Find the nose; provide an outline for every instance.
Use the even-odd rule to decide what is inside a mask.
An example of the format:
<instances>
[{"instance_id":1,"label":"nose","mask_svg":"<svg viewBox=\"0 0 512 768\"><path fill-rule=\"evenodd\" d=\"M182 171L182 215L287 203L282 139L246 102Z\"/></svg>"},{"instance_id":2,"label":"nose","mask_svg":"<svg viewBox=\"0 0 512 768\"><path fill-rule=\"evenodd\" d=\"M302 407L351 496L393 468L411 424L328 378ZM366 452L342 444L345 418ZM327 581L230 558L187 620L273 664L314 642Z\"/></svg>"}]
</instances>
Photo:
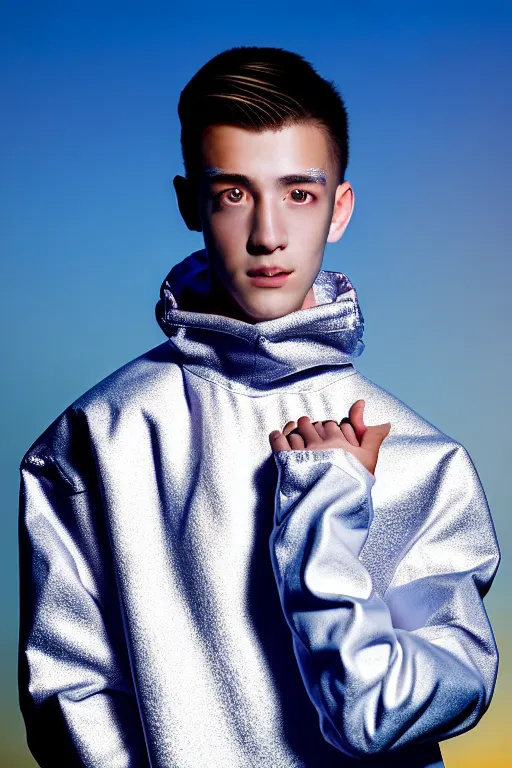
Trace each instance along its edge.
<instances>
[{"instance_id":1,"label":"nose","mask_svg":"<svg viewBox=\"0 0 512 768\"><path fill-rule=\"evenodd\" d=\"M279 202L280 201L262 198L255 203L253 213L251 230L247 247L248 252L252 255L257 255L261 253L269 253L274 251L278 248L285 248L288 242L287 231L285 220L278 208Z\"/></svg>"}]
</instances>

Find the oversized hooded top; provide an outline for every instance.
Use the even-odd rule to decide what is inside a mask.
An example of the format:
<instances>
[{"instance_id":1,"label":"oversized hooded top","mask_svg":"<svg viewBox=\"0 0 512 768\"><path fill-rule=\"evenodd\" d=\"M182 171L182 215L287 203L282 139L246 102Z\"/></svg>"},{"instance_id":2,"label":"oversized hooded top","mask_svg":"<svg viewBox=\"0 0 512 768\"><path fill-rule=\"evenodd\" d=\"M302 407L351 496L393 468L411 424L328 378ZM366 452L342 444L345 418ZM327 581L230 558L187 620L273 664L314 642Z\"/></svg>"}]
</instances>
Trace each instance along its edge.
<instances>
[{"instance_id":1,"label":"oversized hooded top","mask_svg":"<svg viewBox=\"0 0 512 768\"><path fill-rule=\"evenodd\" d=\"M465 448L357 371L353 362L363 352L363 319L354 288L345 274L321 270L314 284L316 306L256 324L200 311L210 283L205 250L193 253L169 271L155 313L167 340L109 375L64 410L27 451L21 463L20 518L20 571L21 605L19 672L20 700L31 751L41 766L82 765L91 768L267 768L330 768L361 764L418 768L443 767L439 742L472 728L489 706L497 675L498 652L483 602L501 559L491 516L479 478ZM345 448L272 452L268 434L301 416L340 421L359 398L365 399L365 424L391 423L391 430L381 446L374 476Z\"/></svg>"}]
</instances>

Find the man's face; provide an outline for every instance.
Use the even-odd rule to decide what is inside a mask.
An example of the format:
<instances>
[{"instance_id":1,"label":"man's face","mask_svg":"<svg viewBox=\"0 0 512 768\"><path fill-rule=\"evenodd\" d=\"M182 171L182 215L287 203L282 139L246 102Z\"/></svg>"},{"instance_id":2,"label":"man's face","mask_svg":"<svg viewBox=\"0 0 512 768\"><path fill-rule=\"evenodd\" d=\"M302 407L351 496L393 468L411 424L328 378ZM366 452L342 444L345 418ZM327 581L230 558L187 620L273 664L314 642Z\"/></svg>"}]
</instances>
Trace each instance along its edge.
<instances>
[{"instance_id":1,"label":"man's face","mask_svg":"<svg viewBox=\"0 0 512 768\"><path fill-rule=\"evenodd\" d=\"M350 216L354 202L350 183L338 184L338 171L332 158L326 133L313 122L272 131L258 133L230 125L213 125L205 130L202 141L202 173L199 198L199 213L207 252L218 282L219 299L217 312L238 317L252 323L280 317L296 310L315 305L312 285L321 267L326 240L339 240ZM270 278L265 281L251 279L251 270L277 266L290 273L286 278Z\"/></svg>"}]
</instances>

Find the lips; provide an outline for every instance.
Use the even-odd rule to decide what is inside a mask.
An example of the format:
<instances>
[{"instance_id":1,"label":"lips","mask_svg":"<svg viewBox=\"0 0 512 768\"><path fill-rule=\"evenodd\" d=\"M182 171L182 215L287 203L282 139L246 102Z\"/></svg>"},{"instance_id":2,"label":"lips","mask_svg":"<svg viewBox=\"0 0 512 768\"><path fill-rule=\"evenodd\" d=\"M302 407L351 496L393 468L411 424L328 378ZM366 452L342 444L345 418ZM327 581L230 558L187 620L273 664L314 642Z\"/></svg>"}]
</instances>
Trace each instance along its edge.
<instances>
[{"instance_id":1,"label":"lips","mask_svg":"<svg viewBox=\"0 0 512 768\"><path fill-rule=\"evenodd\" d=\"M264 289L269 288L280 288L286 284L289 279L291 280L291 272L284 272L276 273L270 276L262 274L261 271L257 274L248 274L248 279L254 288L260 288Z\"/></svg>"},{"instance_id":2,"label":"lips","mask_svg":"<svg viewBox=\"0 0 512 768\"><path fill-rule=\"evenodd\" d=\"M282 274L290 274L292 270L289 270L279 266L275 265L274 266L262 267L251 269L247 272L248 276L274 276Z\"/></svg>"}]
</instances>

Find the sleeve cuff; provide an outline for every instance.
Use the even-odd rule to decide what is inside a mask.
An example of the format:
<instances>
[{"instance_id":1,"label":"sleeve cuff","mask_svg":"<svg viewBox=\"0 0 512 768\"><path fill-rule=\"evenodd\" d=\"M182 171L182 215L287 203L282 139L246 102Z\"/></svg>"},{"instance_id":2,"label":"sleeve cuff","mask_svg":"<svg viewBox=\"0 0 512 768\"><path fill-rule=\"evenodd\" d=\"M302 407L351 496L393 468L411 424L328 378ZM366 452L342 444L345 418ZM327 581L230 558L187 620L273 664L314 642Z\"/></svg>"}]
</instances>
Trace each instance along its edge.
<instances>
[{"instance_id":1,"label":"sleeve cuff","mask_svg":"<svg viewBox=\"0 0 512 768\"><path fill-rule=\"evenodd\" d=\"M350 495L355 494L360 497L371 497L371 490L375 482L375 477L354 455L342 448L280 451L274 455L278 470L278 479L275 502L275 523L280 524L301 498L315 487L324 475L329 475L329 485L335 495ZM321 485L326 485L326 477ZM359 509L361 505L355 505Z\"/></svg>"}]
</instances>

